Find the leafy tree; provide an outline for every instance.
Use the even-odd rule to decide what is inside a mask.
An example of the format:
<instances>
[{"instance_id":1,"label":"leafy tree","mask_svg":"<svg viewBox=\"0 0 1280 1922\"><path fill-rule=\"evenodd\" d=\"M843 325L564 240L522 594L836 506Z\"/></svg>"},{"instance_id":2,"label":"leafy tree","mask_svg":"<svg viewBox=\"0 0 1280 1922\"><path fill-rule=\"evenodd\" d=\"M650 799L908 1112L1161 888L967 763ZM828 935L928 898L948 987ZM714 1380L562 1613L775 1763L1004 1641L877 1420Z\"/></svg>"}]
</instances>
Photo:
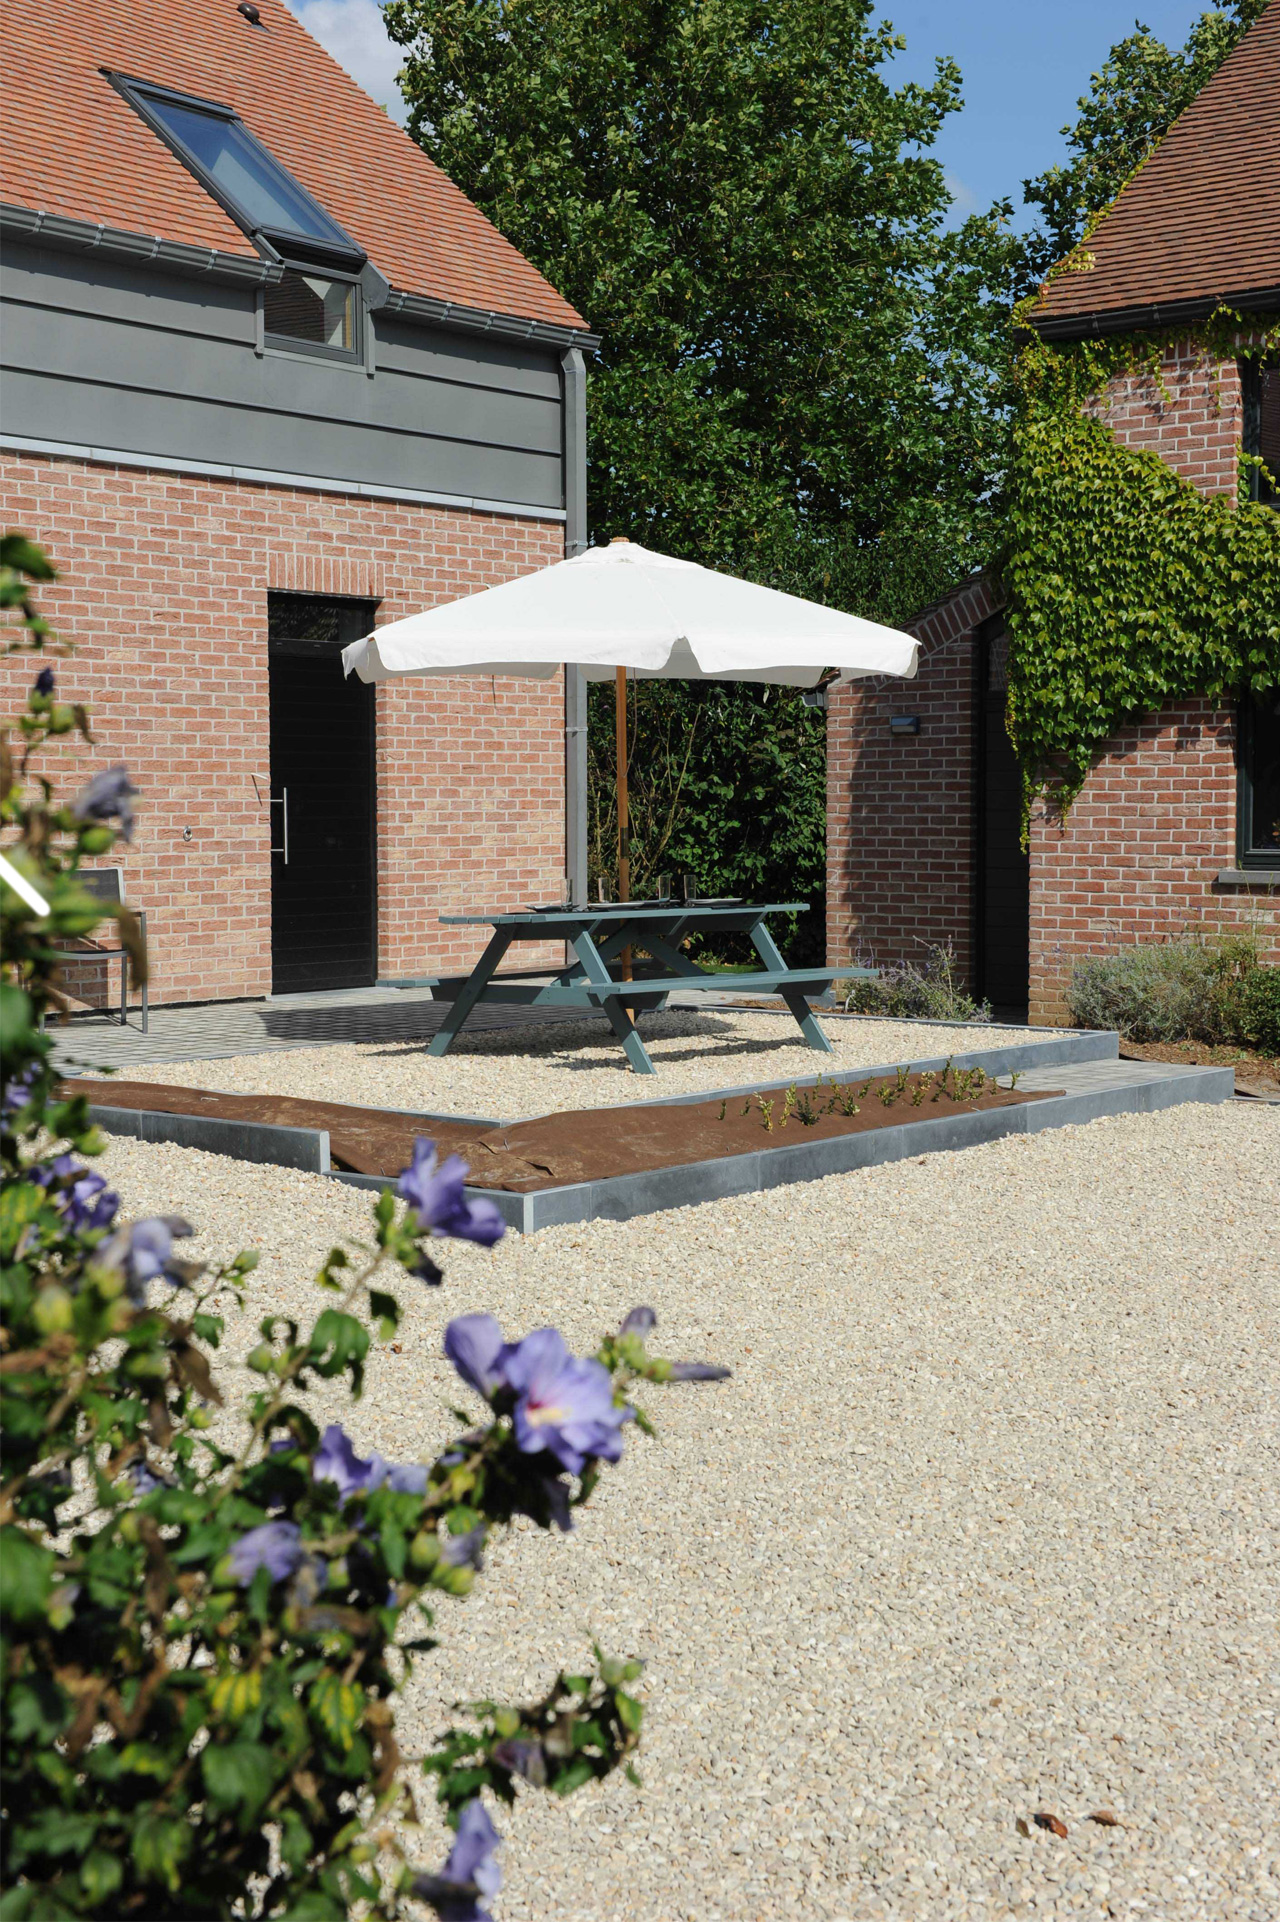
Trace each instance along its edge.
<instances>
[{"instance_id":1,"label":"leafy tree","mask_svg":"<svg viewBox=\"0 0 1280 1922\"><path fill-rule=\"evenodd\" d=\"M796 688L670 681L630 686L629 776L633 897L650 894L660 876L693 875L702 894L742 894L757 901L809 901L810 912L774 933L796 964L820 964L825 953L825 718L804 705ZM590 714L590 863L592 888L600 877L612 889L616 872L615 750L613 689L593 687ZM722 938L714 953L727 960L753 958L749 942Z\"/></svg>"},{"instance_id":2,"label":"leafy tree","mask_svg":"<svg viewBox=\"0 0 1280 1922\"><path fill-rule=\"evenodd\" d=\"M1108 207L1123 185L1213 75L1248 28L1260 17L1270 0L1229 0L1227 7L1207 10L1193 24L1185 48L1172 50L1138 22L1132 35L1113 46L1100 71L1092 76L1089 94L1079 97L1080 118L1062 128L1073 158L1024 183L1025 203L1042 208L1041 225L1027 245L1027 288L1033 288L1080 240L1091 217Z\"/></svg>"},{"instance_id":3,"label":"leafy tree","mask_svg":"<svg viewBox=\"0 0 1280 1922\"><path fill-rule=\"evenodd\" d=\"M401 78L415 138L604 337L589 389L589 486L595 539L622 533L653 547L863 613L893 619L928 601L986 559L1003 436L1003 341L1016 245L1005 229L1006 205L948 232L949 190L929 146L961 98L958 67L939 59L932 84L891 86L885 68L905 43L865 0L390 0L384 17L408 55ZM654 782L652 820L664 820L692 729L697 733L670 839L646 845L641 796L637 857L675 865L680 839L697 842L737 892L764 881L758 850L789 808L776 860L814 892L823 872L825 800L808 771L822 723L791 699L740 688L727 697L649 687L636 701L637 763ZM788 797L753 807L757 770L772 764ZM608 736L607 690L595 697L597 733ZM717 756L708 722L729 724ZM759 751L743 764L743 734Z\"/></svg>"},{"instance_id":4,"label":"leafy tree","mask_svg":"<svg viewBox=\"0 0 1280 1922\"><path fill-rule=\"evenodd\" d=\"M997 213L945 232L949 195L940 164L925 153L960 98L959 69L940 59L933 85L891 88L882 70L904 41L862 0L390 0L387 29L408 51L402 78L414 137L604 336L589 395L590 486L595 537L621 533L683 556L774 582L780 571L840 591L838 555L908 521L947 574L963 569L982 522L997 446L987 385L1008 248Z\"/></svg>"}]
</instances>

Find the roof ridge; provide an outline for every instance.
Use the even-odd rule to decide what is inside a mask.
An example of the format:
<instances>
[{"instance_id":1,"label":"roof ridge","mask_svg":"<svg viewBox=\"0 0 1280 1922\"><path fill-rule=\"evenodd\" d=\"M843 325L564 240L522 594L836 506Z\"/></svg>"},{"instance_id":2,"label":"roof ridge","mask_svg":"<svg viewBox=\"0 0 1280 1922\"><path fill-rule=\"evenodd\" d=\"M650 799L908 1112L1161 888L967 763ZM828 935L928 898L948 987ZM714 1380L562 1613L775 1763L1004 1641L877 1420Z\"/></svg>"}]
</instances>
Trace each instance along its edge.
<instances>
[{"instance_id":1,"label":"roof ridge","mask_svg":"<svg viewBox=\"0 0 1280 1922\"><path fill-rule=\"evenodd\" d=\"M1273 0L1143 159L1076 248L1052 269L1029 316L1029 325L1043 333L1064 337L1200 317L1247 295L1253 306L1280 307L1280 0ZM1250 143L1251 171L1241 166L1244 143Z\"/></svg>"},{"instance_id":2,"label":"roof ridge","mask_svg":"<svg viewBox=\"0 0 1280 1922\"><path fill-rule=\"evenodd\" d=\"M360 243L383 276L405 295L583 335L585 325L572 306L330 55L281 0L257 0L262 25L252 26L230 0L149 0L145 14L96 0L24 0L6 22L6 200L76 222L225 254L250 252L251 242L103 75L113 69L232 107L284 168Z\"/></svg>"}]
</instances>

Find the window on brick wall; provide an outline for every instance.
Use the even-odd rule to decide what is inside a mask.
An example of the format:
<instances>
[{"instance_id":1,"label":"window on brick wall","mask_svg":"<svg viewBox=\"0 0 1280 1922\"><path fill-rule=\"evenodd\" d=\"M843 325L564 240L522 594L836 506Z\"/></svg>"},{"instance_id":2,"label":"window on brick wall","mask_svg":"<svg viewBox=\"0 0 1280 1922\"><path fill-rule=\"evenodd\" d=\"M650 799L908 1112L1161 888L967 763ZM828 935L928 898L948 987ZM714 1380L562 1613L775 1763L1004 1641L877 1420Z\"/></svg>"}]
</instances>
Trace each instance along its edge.
<instances>
[{"instance_id":1,"label":"window on brick wall","mask_svg":"<svg viewBox=\"0 0 1280 1922\"><path fill-rule=\"evenodd\" d=\"M1251 491L1254 499L1280 509L1280 360L1243 362L1241 371L1244 402L1243 450L1246 455L1261 458L1267 471L1252 470Z\"/></svg>"},{"instance_id":2,"label":"window on brick wall","mask_svg":"<svg viewBox=\"0 0 1280 1922\"><path fill-rule=\"evenodd\" d=\"M1272 690L1242 705L1240 717L1239 789L1239 857L1242 868L1280 869L1280 691Z\"/></svg>"}]
</instances>

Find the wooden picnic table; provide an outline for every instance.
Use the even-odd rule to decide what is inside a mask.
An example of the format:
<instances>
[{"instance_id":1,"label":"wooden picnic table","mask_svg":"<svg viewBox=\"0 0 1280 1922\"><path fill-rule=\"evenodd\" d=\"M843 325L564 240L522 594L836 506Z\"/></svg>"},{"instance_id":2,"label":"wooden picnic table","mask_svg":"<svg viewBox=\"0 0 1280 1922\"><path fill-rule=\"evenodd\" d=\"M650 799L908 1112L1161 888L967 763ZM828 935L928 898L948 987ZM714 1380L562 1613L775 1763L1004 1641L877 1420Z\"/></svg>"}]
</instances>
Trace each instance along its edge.
<instances>
[{"instance_id":1,"label":"wooden picnic table","mask_svg":"<svg viewBox=\"0 0 1280 1922\"><path fill-rule=\"evenodd\" d=\"M437 997L453 1004L428 1050L437 1057L446 1053L474 1007L481 1001L605 1012L635 1072L653 1075L655 1067L637 1032L630 1010L663 1008L671 992L690 990L722 994L726 986L782 997L811 1047L828 1054L832 1049L809 1008L809 999L829 988L835 969L788 968L765 923L770 914L808 912L806 903L751 904L737 899L688 902L601 903L587 908L549 906L508 913L440 916L443 925L491 925L493 935L469 976L441 977L431 982ZM762 963L761 971L727 976L696 966L681 949L686 936L693 934L746 934ZM561 969L514 970L497 976L498 967L511 945L564 940L575 958ZM653 966L624 981L611 969L627 949L649 955Z\"/></svg>"}]
</instances>

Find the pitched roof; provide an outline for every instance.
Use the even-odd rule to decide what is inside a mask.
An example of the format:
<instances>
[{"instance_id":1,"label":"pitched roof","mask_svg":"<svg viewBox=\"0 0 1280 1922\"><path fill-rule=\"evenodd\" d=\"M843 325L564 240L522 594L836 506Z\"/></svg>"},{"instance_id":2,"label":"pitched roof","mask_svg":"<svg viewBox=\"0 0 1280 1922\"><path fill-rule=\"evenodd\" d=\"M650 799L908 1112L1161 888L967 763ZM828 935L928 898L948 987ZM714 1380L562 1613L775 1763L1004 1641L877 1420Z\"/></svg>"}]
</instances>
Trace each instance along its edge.
<instances>
[{"instance_id":1,"label":"pitched roof","mask_svg":"<svg viewBox=\"0 0 1280 1922\"><path fill-rule=\"evenodd\" d=\"M168 240L254 256L252 243L103 76L104 67L231 106L278 159L362 246L396 290L575 329L584 325L571 307L305 30L280 0L256 0L262 23L258 28L237 11L236 0L20 0L6 15L4 100L5 201Z\"/></svg>"},{"instance_id":2,"label":"pitched roof","mask_svg":"<svg viewBox=\"0 0 1280 1922\"><path fill-rule=\"evenodd\" d=\"M1280 0L1274 0L1125 186L1086 244L1092 265L1060 272L1046 283L1029 323L1043 334L1065 337L1198 317L1219 303L1270 308L1280 307Z\"/></svg>"}]
</instances>

